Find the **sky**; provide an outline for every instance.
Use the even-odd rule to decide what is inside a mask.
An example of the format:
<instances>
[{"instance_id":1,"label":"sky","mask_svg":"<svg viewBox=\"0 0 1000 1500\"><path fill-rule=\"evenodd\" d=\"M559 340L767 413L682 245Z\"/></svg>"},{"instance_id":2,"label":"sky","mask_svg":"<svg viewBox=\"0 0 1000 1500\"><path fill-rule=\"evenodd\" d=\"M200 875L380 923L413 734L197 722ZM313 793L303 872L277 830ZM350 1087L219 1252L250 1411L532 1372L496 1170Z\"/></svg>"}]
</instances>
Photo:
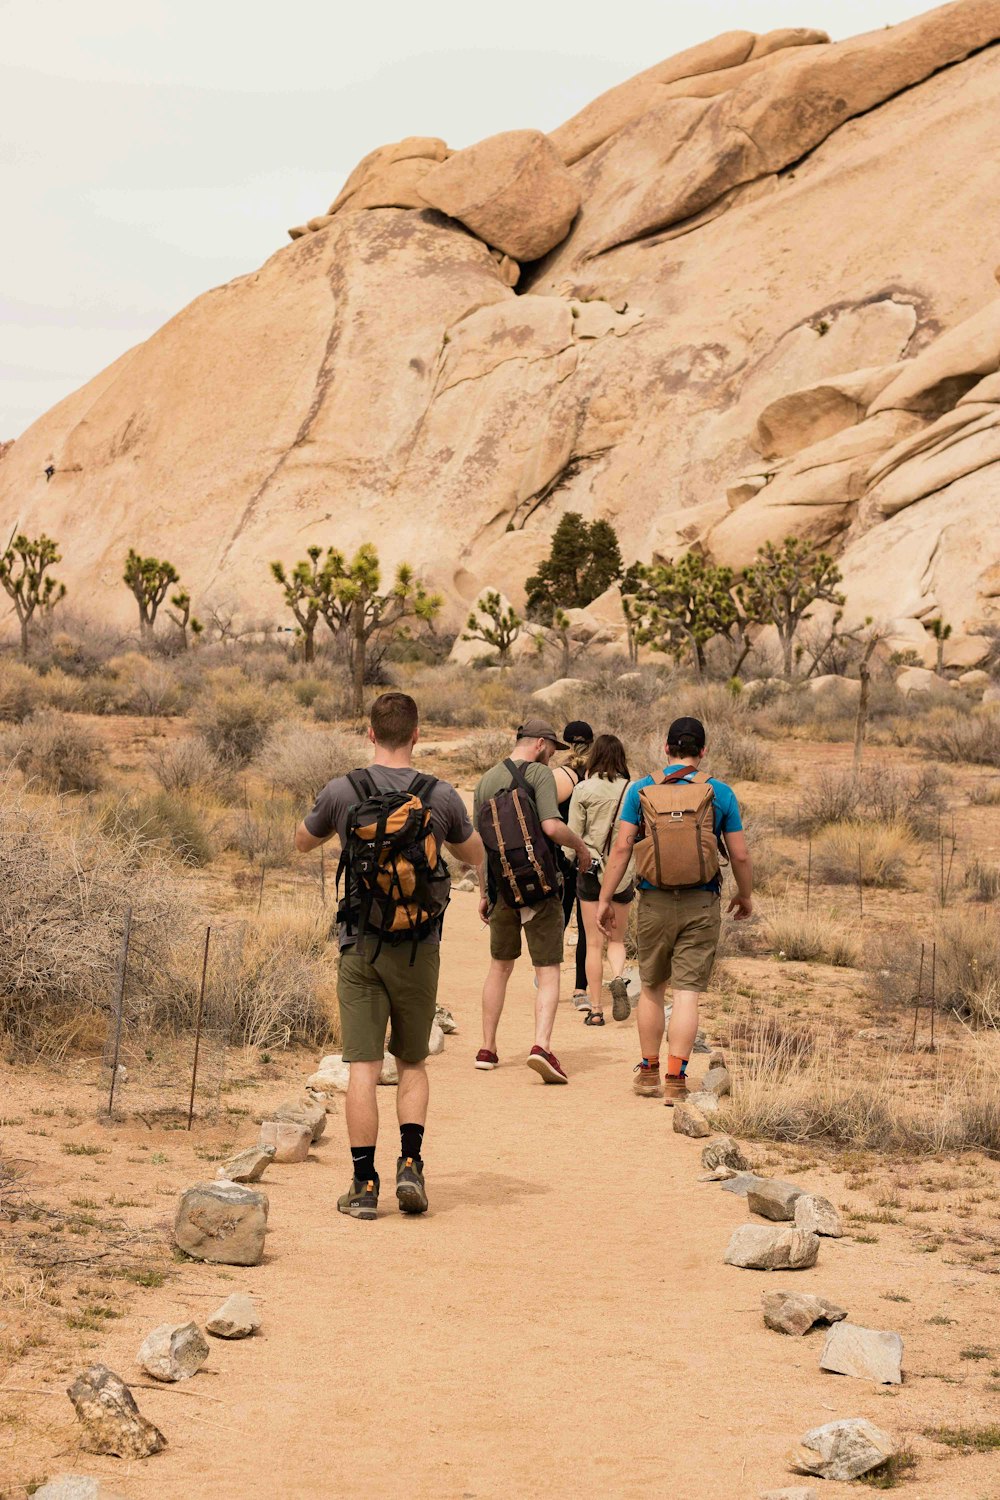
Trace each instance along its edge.
<instances>
[{"instance_id":1,"label":"sky","mask_svg":"<svg viewBox=\"0 0 1000 1500\"><path fill-rule=\"evenodd\" d=\"M681 49L732 28L762 32L781 26L821 26L835 39L902 20L928 6L917 0L509 0L493 6L471 0L283 0L13 0L0 0L0 190L5 226L0 239L0 440L18 436L38 416L157 328L201 292L255 268L287 240L286 229L324 211L354 164L373 147L412 134L441 136L454 148L511 127L551 129L607 88Z\"/></svg>"}]
</instances>

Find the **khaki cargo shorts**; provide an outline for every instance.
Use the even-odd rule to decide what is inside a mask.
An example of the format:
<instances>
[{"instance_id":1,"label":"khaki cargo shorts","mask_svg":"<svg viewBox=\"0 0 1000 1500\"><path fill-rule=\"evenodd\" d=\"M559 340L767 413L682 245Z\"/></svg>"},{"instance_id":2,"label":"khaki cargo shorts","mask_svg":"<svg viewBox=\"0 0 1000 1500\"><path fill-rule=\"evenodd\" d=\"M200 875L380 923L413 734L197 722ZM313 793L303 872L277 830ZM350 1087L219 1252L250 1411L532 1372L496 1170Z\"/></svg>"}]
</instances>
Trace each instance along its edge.
<instances>
[{"instance_id":1,"label":"khaki cargo shorts","mask_svg":"<svg viewBox=\"0 0 1000 1500\"><path fill-rule=\"evenodd\" d=\"M563 958L564 917L561 900L557 895L547 899L534 909L534 915L526 924L522 924L518 911L510 907L499 897L490 912L489 919L491 958L512 961L521 956L523 933L532 963L538 967L561 965Z\"/></svg>"},{"instance_id":2,"label":"khaki cargo shorts","mask_svg":"<svg viewBox=\"0 0 1000 1500\"><path fill-rule=\"evenodd\" d=\"M666 983L675 989L704 992L708 987L720 935L721 923L721 900L718 894L702 890L664 891L656 889L642 889L639 894L637 929L639 973L642 984L652 988Z\"/></svg>"},{"instance_id":3,"label":"khaki cargo shorts","mask_svg":"<svg viewBox=\"0 0 1000 1500\"><path fill-rule=\"evenodd\" d=\"M346 1062L380 1062L386 1050L402 1062L417 1064L429 1056L429 1039L436 1008L441 949L437 943L423 942L417 945L413 966L410 966L411 944L384 945L374 961L370 957L377 944L370 939L344 950L340 957L337 984L343 1047L341 1052ZM391 1024L391 1032L386 1045L386 1029Z\"/></svg>"}]
</instances>

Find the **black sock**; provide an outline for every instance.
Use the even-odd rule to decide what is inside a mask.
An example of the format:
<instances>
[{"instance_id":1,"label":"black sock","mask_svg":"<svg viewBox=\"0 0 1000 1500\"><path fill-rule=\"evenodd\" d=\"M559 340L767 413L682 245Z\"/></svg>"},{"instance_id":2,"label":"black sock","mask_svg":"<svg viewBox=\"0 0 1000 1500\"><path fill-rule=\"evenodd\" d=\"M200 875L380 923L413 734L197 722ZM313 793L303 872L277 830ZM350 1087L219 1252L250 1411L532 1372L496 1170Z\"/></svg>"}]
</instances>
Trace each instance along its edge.
<instances>
[{"instance_id":1,"label":"black sock","mask_svg":"<svg viewBox=\"0 0 1000 1500\"><path fill-rule=\"evenodd\" d=\"M401 1156L420 1160L425 1127L421 1124L400 1124Z\"/></svg>"},{"instance_id":2,"label":"black sock","mask_svg":"<svg viewBox=\"0 0 1000 1500\"><path fill-rule=\"evenodd\" d=\"M369 1147L351 1147L354 1176L355 1180L362 1183L372 1180L378 1183L378 1175L375 1169L375 1156L376 1148L374 1145Z\"/></svg>"}]
</instances>

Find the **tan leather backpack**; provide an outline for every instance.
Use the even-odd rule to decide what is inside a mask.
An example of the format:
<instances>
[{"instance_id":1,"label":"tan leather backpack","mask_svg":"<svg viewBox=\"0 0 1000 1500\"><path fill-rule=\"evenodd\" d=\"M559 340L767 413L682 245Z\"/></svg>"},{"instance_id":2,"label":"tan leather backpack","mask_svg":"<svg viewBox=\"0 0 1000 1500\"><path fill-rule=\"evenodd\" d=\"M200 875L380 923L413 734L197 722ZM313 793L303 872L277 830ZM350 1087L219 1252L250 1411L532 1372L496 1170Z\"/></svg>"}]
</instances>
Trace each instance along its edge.
<instances>
[{"instance_id":1,"label":"tan leather backpack","mask_svg":"<svg viewBox=\"0 0 1000 1500\"><path fill-rule=\"evenodd\" d=\"M635 847L636 872L642 878L659 889L674 890L703 886L720 874L720 851L714 828L714 793L707 773L685 767L668 775L660 773L659 780L638 791L642 821Z\"/></svg>"}]
</instances>

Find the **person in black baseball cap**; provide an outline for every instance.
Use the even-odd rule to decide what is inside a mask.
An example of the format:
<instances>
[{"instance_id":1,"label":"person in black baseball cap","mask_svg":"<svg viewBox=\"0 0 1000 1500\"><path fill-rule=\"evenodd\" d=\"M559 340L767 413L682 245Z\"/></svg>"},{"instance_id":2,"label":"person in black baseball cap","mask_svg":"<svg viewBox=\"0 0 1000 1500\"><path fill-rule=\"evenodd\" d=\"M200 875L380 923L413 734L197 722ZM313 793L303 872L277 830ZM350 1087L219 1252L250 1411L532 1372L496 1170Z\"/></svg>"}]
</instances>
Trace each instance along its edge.
<instances>
[{"instance_id":1,"label":"person in black baseball cap","mask_svg":"<svg viewBox=\"0 0 1000 1500\"><path fill-rule=\"evenodd\" d=\"M617 840L605 867L598 910L598 923L606 933L614 922L612 898L634 854L640 882L637 934L641 993L636 1012L642 1057L635 1069L634 1092L645 1097L664 1097L668 1107L687 1096L686 1069L697 1036L700 996L707 989L720 936L722 879L718 851L727 852L738 890L727 908L740 921L752 915L752 867L736 795L726 783L700 770L707 739L704 724L694 717L679 717L672 722L665 739L669 762L659 777L648 776L630 786L622 804ZM668 984L672 990L667 1069L661 1089L659 1052L665 1029L665 1001Z\"/></svg>"}]
</instances>

